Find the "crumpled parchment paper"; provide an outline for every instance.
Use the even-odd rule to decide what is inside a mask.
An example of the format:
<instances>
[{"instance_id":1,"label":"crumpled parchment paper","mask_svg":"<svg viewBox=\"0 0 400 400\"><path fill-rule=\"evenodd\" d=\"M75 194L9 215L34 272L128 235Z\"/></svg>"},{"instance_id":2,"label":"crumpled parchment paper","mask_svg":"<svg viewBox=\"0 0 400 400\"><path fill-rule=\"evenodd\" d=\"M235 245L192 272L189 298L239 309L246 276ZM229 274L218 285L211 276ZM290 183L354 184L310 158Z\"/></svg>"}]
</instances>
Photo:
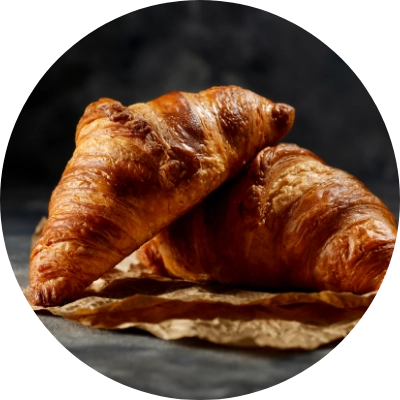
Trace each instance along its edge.
<instances>
[{"instance_id":1,"label":"crumpled parchment paper","mask_svg":"<svg viewBox=\"0 0 400 400\"><path fill-rule=\"evenodd\" d=\"M247 290L220 285L204 285L155 275L148 269L140 264L133 254L88 287L80 298L73 302L59 307L49 307L45 310L53 314L94 328L113 329L124 329L133 327L145 330L162 339L170 340L188 337L197 337L218 344L238 346L266 346L279 349L299 349L312 350L322 345L345 337L359 321L375 297L376 292L360 295L327 291L312 293L291 292L279 293L271 293ZM31 240L33 244L41 232L46 219L42 219ZM36 311L44 310L44 307L31 306Z\"/></svg>"}]
</instances>

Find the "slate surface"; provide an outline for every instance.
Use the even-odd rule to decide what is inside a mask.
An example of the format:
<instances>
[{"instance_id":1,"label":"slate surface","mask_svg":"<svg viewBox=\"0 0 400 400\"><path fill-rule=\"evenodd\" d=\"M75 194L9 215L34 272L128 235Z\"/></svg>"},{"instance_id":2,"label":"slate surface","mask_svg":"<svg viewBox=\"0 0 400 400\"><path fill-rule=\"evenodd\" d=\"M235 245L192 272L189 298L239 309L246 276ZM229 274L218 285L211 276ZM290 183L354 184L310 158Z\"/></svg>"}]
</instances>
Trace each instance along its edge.
<instances>
[{"instance_id":1,"label":"slate surface","mask_svg":"<svg viewBox=\"0 0 400 400\"><path fill-rule=\"evenodd\" d=\"M149 393L174 398L197 399L215 399L232 397L252 393L280 383L303 371L317 362L332 350L338 343L331 344L310 352L298 351L279 351L268 349L241 349L219 346L196 339L187 339L175 341L163 341L141 330L109 331L92 329L61 318L39 313L38 317L50 332L57 338L60 343L79 359L100 373L122 384ZM21 288L28 285L28 264L31 234L40 217L46 213L46 200L28 200L22 189L20 193L8 193L2 198L1 211L3 231L7 250L13 270ZM37 194L49 192L41 188L32 191Z\"/></svg>"}]
</instances>

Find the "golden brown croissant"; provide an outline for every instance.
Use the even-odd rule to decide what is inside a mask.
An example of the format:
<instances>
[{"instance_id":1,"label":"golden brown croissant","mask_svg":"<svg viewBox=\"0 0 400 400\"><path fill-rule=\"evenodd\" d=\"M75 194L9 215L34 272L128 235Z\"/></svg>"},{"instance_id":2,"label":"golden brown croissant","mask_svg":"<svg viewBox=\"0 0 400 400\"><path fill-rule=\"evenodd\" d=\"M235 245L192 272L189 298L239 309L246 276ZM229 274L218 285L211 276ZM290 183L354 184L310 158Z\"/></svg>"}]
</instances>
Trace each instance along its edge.
<instances>
[{"instance_id":1,"label":"golden brown croissant","mask_svg":"<svg viewBox=\"0 0 400 400\"><path fill-rule=\"evenodd\" d=\"M275 290L329 290L362 293L378 290L389 264L397 235L396 221L385 205L354 177L343 171L328 166L311 152L292 144L281 144L261 151L252 163L234 179L226 183L197 206L172 224L139 250L136 255L142 263L152 266L158 272L194 281L216 282L267 288Z\"/></svg>"},{"instance_id":2,"label":"golden brown croissant","mask_svg":"<svg viewBox=\"0 0 400 400\"><path fill-rule=\"evenodd\" d=\"M183 214L228 179L232 177L264 147L281 139L291 128L294 118L294 109L286 104L274 103L238 86L212 88L197 94L173 92L155 100L126 107L111 99L102 99L88 106L78 125L76 135L76 149L52 195L49 206L49 219L40 238L31 253L30 272L30 302L45 306L56 305L74 298L78 293L177 218Z\"/></svg>"}]
</instances>

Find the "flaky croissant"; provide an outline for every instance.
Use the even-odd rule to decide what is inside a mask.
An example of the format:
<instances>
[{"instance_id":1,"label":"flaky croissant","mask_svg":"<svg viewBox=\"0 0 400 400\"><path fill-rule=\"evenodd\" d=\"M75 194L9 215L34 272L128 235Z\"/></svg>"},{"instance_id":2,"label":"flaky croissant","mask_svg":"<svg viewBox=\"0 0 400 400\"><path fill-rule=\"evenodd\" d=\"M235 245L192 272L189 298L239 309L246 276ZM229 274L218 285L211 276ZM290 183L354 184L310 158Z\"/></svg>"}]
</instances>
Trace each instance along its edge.
<instances>
[{"instance_id":1,"label":"flaky croissant","mask_svg":"<svg viewBox=\"0 0 400 400\"><path fill-rule=\"evenodd\" d=\"M32 250L30 265L30 302L37 305L54 306L75 298L78 293L192 207L228 179L232 177L264 147L281 139L291 128L294 118L294 109L286 104L274 103L238 86L212 88L197 94L173 92L155 100L126 107L111 99L102 99L88 106L78 125L76 135L76 149L52 195L49 206L49 218L41 237Z\"/></svg>"},{"instance_id":2,"label":"flaky croissant","mask_svg":"<svg viewBox=\"0 0 400 400\"><path fill-rule=\"evenodd\" d=\"M360 294L378 290L390 262L396 238L397 230L395 218L383 203L368 190L359 180L345 172L328 166L314 154L293 144L281 144L261 151L253 162L234 179L226 183L197 206L160 233L137 252L138 259L158 272L189 280L261 287L274 290L295 290L318 291L323 290L348 291Z\"/></svg>"}]
</instances>

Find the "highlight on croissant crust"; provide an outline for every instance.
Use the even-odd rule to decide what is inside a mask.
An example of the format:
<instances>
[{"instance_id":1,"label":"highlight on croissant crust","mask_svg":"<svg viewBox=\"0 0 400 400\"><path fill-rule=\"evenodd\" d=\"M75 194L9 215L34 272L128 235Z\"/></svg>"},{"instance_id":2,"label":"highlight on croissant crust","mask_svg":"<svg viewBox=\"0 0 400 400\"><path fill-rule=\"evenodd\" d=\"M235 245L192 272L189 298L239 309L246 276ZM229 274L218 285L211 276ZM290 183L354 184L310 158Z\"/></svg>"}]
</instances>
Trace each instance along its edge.
<instances>
[{"instance_id":1,"label":"highlight on croissant crust","mask_svg":"<svg viewBox=\"0 0 400 400\"><path fill-rule=\"evenodd\" d=\"M30 265L30 302L35 305L54 306L73 299L85 288L169 224L203 199L225 181L231 178L263 148L278 141L288 133L294 121L294 109L286 104L276 103L236 86L216 87L194 94L175 91L150 102L125 107L116 101L104 98L88 106L77 127L76 136L76 149L51 197L49 208L49 218L41 237L32 250Z\"/></svg>"},{"instance_id":2,"label":"highlight on croissant crust","mask_svg":"<svg viewBox=\"0 0 400 400\"><path fill-rule=\"evenodd\" d=\"M275 290L294 290L317 291L324 290L347 291L359 294L378 290L389 265L396 240L397 228L395 219L386 206L357 179L345 172L328 166L314 154L293 144L282 144L275 147L269 147L261 151L252 163L234 179L226 183L197 206L160 233L137 252L138 259L158 272L194 281L211 282L259 287Z\"/></svg>"}]
</instances>

